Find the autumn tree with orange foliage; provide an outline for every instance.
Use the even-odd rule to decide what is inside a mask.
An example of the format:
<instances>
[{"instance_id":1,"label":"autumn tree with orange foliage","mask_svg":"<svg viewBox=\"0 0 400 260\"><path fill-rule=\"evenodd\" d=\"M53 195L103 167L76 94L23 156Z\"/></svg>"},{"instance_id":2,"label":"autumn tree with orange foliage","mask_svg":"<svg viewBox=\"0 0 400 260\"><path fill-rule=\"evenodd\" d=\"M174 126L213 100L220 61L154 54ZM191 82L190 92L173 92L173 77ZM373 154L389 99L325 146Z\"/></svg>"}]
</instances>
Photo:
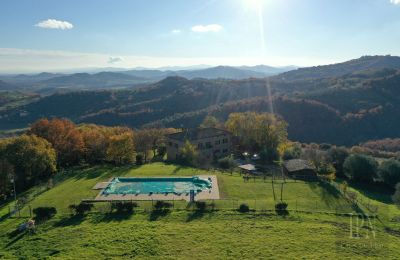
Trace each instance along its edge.
<instances>
[{"instance_id":1,"label":"autumn tree with orange foliage","mask_svg":"<svg viewBox=\"0 0 400 260\"><path fill-rule=\"evenodd\" d=\"M43 138L50 142L57 153L57 157L59 165L74 165L79 163L83 158L85 150L85 146L83 138L81 132L77 128L75 124L69 120L65 119L60 119L56 118L49 121L48 119L42 119L38 121L33 124L28 132L29 133Z\"/></svg>"}]
</instances>

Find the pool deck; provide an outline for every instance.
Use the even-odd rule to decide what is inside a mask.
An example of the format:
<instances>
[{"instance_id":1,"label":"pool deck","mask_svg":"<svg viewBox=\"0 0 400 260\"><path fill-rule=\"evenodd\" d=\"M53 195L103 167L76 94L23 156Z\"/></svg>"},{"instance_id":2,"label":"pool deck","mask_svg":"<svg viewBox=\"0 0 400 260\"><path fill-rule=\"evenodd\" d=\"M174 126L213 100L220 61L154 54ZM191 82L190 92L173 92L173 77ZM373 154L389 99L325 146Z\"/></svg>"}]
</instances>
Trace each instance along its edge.
<instances>
[{"instance_id":1,"label":"pool deck","mask_svg":"<svg viewBox=\"0 0 400 260\"><path fill-rule=\"evenodd\" d=\"M108 186L103 182L98 184L92 189L99 189L101 186L101 191L94 200L100 202L107 201L105 202L112 201L133 201L137 200L140 201L163 200L181 200L190 201L189 193L183 193L179 195L174 193L162 194L117 194L110 194L106 195L102 194L104 189ZM195 175L203 179L211 178L212 182L212 186L211 190L207 191L203 191L195 195L195 200L207 200L220 199L217 176L213 175ZM167 177L170 178L170 176Z\"/></svg>"}]
</instances>

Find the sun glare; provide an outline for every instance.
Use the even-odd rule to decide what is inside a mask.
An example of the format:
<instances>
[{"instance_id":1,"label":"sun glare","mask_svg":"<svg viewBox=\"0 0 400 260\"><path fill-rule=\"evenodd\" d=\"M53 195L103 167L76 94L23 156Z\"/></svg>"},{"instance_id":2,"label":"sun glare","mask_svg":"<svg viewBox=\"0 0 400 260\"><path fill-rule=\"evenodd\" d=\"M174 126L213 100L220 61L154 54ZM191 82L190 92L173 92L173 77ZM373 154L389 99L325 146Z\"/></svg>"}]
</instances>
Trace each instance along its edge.
<instances>
[{"instance_id":1,"label":"sun glare","mask_svg":"<svg viewBox=\"0 0 400 260\"><path fill-rule=\"evenodd\" d=\"M244 2L247 8L249 9L258 10L262 8L264 4L265 0L244 0Z\"/></svg>"}]
</instances>

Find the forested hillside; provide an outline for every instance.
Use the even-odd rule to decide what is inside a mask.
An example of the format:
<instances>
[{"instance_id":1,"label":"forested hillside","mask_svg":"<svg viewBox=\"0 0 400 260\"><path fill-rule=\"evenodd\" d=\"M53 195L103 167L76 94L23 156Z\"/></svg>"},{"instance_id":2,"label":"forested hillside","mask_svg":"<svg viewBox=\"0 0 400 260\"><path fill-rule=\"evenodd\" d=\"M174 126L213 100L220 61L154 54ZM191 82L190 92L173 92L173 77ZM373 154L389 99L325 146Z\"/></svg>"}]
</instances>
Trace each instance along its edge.
<instances>
[{"instance_id":1,"label":"forested hillside","mask_svg":"<svg viewBox=\"0 0 400 260\"><path fill-rule=\"evenodd\" d=\"M254 111L273 112L283 117L289 124L289 138L304 142L324 142L351 145L370 140L398 137L400 104L400 71L392 68L371 68L367 70L356 71L339 77L298 79L287 81L277 77L261 79L231 80L216 80L196 79L190 80L180 77L169 77L156 83L137 89L90 91L84 91L50 95L34 102L4 111L0 113L0 124L2 129L10 129L26 127L30 123L42 117L66 117L78 123L84 122L108 125L124 125L136 128L148 125L174 127L197 127L207 114L211 114L224 121L229 113L237 111ZM359 65L363 61L371 64L371 59L361 58L358 62L350 61L342 66L350 66L367 67ZM375 59L375 65L380 63L380 59L387 60L387 56ZM328 66L325 70L329 71L333 69Z\"/></svg>"}]
</instances>

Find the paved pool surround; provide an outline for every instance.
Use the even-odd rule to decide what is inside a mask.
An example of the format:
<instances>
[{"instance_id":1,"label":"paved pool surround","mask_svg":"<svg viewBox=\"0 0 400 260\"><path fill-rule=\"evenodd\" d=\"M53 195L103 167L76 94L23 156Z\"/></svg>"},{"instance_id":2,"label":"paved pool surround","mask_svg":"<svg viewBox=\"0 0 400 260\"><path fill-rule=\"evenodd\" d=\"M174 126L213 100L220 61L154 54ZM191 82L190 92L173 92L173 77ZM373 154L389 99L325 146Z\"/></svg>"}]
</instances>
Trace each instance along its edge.
<instances>
[{"instance_id":1,"label":"paved pool surround","mask_svg":"<svg viewBox=\"0 0 400 260\"><path fill-rule=\"evenodd\" d=\"M166 200L181 200L190 201L190 197L189 193L153 193L149 193L141 194L143 193L133 194L107 194L105 191L107 188L115 178L112 178L107 182L98 183L92 188L100 191L95 200L100 202L103 201L132 201L139 200L137 201ZM199 200L220 199L217 176L211 175L197 175L195 176L206 180L210 178L212 183L211 189L203 190L197 192L195 196L195 200ZM153 177L159 179L161 178L172 179L174 177L169 176L167 177ZM146 178L140 177L136 178L150 179L151 177ZM185 178L183 177L175 177L178 178Z\"/></svg>"}]
</instances>

